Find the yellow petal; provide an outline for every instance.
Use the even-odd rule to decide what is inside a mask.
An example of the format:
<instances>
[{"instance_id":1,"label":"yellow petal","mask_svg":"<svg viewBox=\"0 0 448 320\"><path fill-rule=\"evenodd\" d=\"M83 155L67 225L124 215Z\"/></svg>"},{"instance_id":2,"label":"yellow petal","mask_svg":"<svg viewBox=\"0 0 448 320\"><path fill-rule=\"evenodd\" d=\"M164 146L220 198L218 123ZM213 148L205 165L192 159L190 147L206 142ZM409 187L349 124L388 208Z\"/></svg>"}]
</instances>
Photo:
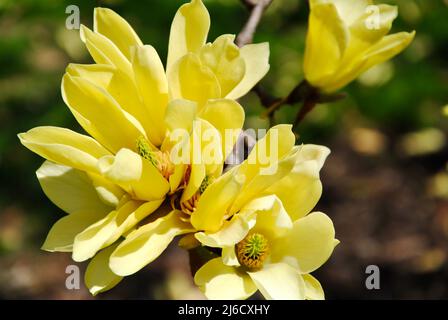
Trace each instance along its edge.
<instances>
[{"instance_id":1,"label":"yellow petal","mask_svg":"<svg viewBox=\"0 0 448 320\"><path fill-rule=\"evenodd\" d=\"M252 44L248 44L240 49L240 56L244 59L245 67L245 72L243 77L239 83L233 88L231 92L227 94L226 98L231 99L238 99L246 94L266 75L270 68L269 61L269 56L270 52L269 45L266 41L266 43Z\"/></svg>"},{"instance_id":2,"label":"yellow petal","mask_svg":"<svg viewBox=\"0 0 448 320\"><path fill-rule=\"evenodd\" d=\"M74 77L67 74L63 77L62 84L62 91L63 99L82 126L87 132L104 146L113 152L126 147L135 150L137 138L145 134L143 129L136 119L124 111L110 95L106 91L87 80L79 77Z\"/></svg>"},{"instance_id":3,"label":"yellow petal","mask_svg":"<svg viewBox=\"0 0 448 320\"><path fill-rule=\"evenodd\" d=\"M356 21L360 19L360 18L365 12L368 5L373 4L372 0L332 0L328 1L334 4L340 16L344 21L348 25L350 25ZM312 0L310 4L313 11L315 4L317 3L321 3L326 1L316 0Z\"/></svg>"},{"instance_id":4,"label":"yellow petal","mask_svg":"<svg viewBox=\"0 0 448 320\"><path fill-rule=\"evenodd\" d=\"M286 176L293 170L296 160L295 161L297 149L291 149L290 155L282 159L276 163L274 162L269 168L259 168L259 171L255 175L252 173L254 168L257 168L257 164L249 168L246 175L246 182L242 189L242 191L235 200L230 211L232 213L238 212L244 205L261 194L272 185ZM247 178L249 176L254 178Z\"/></svg>"},{"instance_id":5,"label":"yellow petal","mask_svg":"<svg viewBox=\"0 0 448 320\"><path fill-rule=\"evenodd\" d=\"M168 70L182 57L189 52L196 52L205 44L210 26L210 17L208 12L201 0L192 0L190 3L182 5L177 12L172 23L170 33L167 66Z\"/></svg>"},{"instance_id":6,"label":"yellow petal","mask_svg":"<svg viewBox=\"0 0 448 320\"><path fill-rule=\"evenodd\" d=\"M181 237L181 238L178 242L178 246L186 250L191 250L196 248L200 246L202 244L195 238L193 233L190 233L186 235Z\"/></svg>"},{"instance_id":7,"label":"yellow petal","mask_svg":"<svg viewBox=\"0 0 448 320\"><path fill-rule=\"evenodd\" d=\"M177 129L184 130L189 133L192 131L193 125L193 121L195 120L197 112L197 103L188 100L180 99L176 99L169 103L166 111L165 120L167 127L171 132Z\"/></svg>"},{"instance_id":8,"label":"yellow petal","mask_svg":"<svg viewBox=\"0 0 448 320\"><path fill-rule=\"evenodd\" d=\"M186 172L187 166L183 164L176 164L175 167L173 174L169 176L170 192L171 193L172 193L177 190L183 180L185 172Z\"/></svg>"},{"instance_id":9,"label":"yellow petal","mask_svg":"<svg viewBox=\"0 0 448 320\"><path fill-rule=\"evenodd\" d=\"M300 148L296 158L296 163L290 173L269 187L265 192L269 194L275 194L281 201L286 210L294 221L308 214L315 206L320 198L322 191L322 185L320 181L319 172L326 158L330 152L328 148L320 146L310 145L302 145Z\"/></svg>"},{"instance_id":10,"label":"yellow petal","mask_svg":"<svg viewBox=\"0 0 448 320\"><path fill-rule=\"evenodd\" d=\"M97 174L88 174L96 191L99 197L103 202L109 206L116 208L122 198L125 194L125 192L122 188L115 184L109 181L101 175Z\"/></svg>"},{"instance_id":11,"label":"yellow petal","mask_svg":"<svg viewBox=\"0 0 448 320\"><path fill-rule=\"evenodd\" d=\"M233 266L237 267L241 265L240 264L237 257L234 244L231 246L227 246L223 248L222 247L222 252L221 254L223 263L228 266Z\"/></svg>"},{"instance_id":12,"label":"yellow petal","mask_svg":"<svg viewBox=\"0 0 448 320\"><path fill-rule=\"evenodd\" d=\"M173 211L167 215L145 225L130 233L126 238L111 255L110 266L114 273L124 276L130 275L138 271L158 257L168 246L175 237L182 234L188 233L193 231L190 224L184 222L179 219L180 211Z\"/></svg>"},{"instance_id":13,"label":"yellow petal","mask_svg":"<svg viewBox=\"0 0 448 320\"><path fill-rule=\"evenodd\" d=\"M224 161L222 153L222 146L220 134L210 123L202 119L197 119L193 124L192 134L190 141L190 149L191 153L190 158L190 177L181 198L181 202L188 200L198 191L203 181L207 177L220 177L222 170L222 165Z\"/></svg>"},{"instance_id":14,"label":"yellow petal","mask_svg":"<svg viewBox=\"0 0 448 320\"><path fill-rule=\"evenodd\" d=\"M234 247L234 245L243 240L253 225L255 220L255 215L237 214L239 215L234 215L230 221L225 221L222 227L217 232L211 233L199 232L195 234L196 239L198 240L205 246L221 248L228 247Z\"/></svg>"},{"instance_id":15,"label":"yellow petal","mask_svg":"<svg viewBox=\"0 0 448 320\"><path fill-rule=\"evenodd\" d=\"M329 92L336 91L355 79L361 74L375 65L382 63L394 57L404 50L412 41L415 35L415 31L410 33L402 32L385 36L368 50L355 59L353 63L339 72L339 76L334 78L326 84L325 90Z\"/></svg>"},{"instance_id":16,"label":"yellow petal","mask_svg":"<svg viewBox=\"0 0 448 320\"><path fill-rule=\"evenodd\" d=\"M106 37L98 33L93 32L88 28L81 24L80 32L81 40L85 43L88 50L95 62L99 64L107 64L112 65L119 69L125 73L130 76L132 73L131 65L129 61L126 57L118 48L113 42Z\"/></svg>"},{"instance_id":17,"label":"yellow petal","mask_svg":"<svg viewBox=\"0 0 448 320\"><path fill-rule=\"evenodd\" d=\"M354 24L350 26L350 31L351 35L355 37L369 45L374 43L379 40L389 32L392 26L393 21L394 21L398 14L398 10L397 6L385 5L386 4L381 4L374 7L376 11L366 10L357 20Z\"/></svg>"},{"instance_id":18,"label":"yellow petal","mask_svg":"<svg viewBox=\"0 0 448 320\"><path fill-rule=\"evenodd\" d=\"M117 184L130 193L137 199L150 201L163 198L170 189L169 182L165 179L157 168L149 161L143 158L131 150L126 149L122 149L114 156L105 156L98 161L99 172L109 180Z\"/></svg>"},{"instance_id":19,"label":"yellow petal","mask_svg":"<svg viewBox=\"0 0 448 320\"><path fill-rule=\"evenodd\" d=\"M315 270L325 263L332 253L334 248L334 240L335 232L333 224L330 218L321 212L316 212L295 221L291 230L288 234L271 245L273 261L284 261L291 264L298 269L299 272L303 274L309 273Z\"/></svg>"},{"instance_id":20,"label":"yellow petal","mask_svg":"<svg viewBox=\"0 0 448 320\"><path fill-rule=\"evenodd\" d=\"M279 263L275 264L266 264L261 270L254 272L247 272L259 290L267 300L305 300L305 285L303 279L294 268L284 263Z\"/></svg>"},{"instance_id":21,"label":"yellow petal","mask_svg":"<svg viewBox=\"0 0 448 320\"><path fill-rule=\"evenodd\" d=\"M67 74L74 77L80 77L87 80L106 91L118 104L122 109L134 117L143 126L151 141L152 142L154 131L153 117L148 112L141 99L135 83L133 79L123 72L115 67L110 65L100 64L85 65L79 64L70 64L66 70ZM153 105L156 102L154 98ZM157 139L161 140L158 136ZM158 142L158 140L153 141Z\"/></svg>"},{"instance_id":22,"label":"yellow petal","mask_svg":"<svg viewBox=\"0 0 448 320\"><path fill-rule=\"evenodd\" d=\"M292 125L276 125L269 130L263 138L259 139L250 153L246 161L241 164L239 171L246 176L246 184L249 184L254 176L261 174L261 169L267 169L265 175L271 174L269 168L276 164L282 158L290 154L295 142L295 136L292 130Z\"/></svg>"},{"instance_id":23,"label":"yellow petal","mask_svg":"<svg viewBox=\"0 0 448 320\"><path fill-rule=\"evenodd\" d=\"M342 57L347 46L349 35L347 28L344 22L341 18L334 4L330 3L321 3L313 6L311 10L309 18L304 61L304 71L306 79L312 84L318 87L322 86L322 79L334 73L338 66L339 62Z\"/></svg>"},{"instance_id":24,"label":"yellow petal","mask_svg":"<svg viewBox=\"0 0 448 320\"><path fill-rule=\"evenodd\" d=\"M147 120L144 124L145 128L152 143L157 146L161 145L165 136L166 127L164 121L168 100L168 84L163 65L155 49L151 46L146 45L144 46L138 46L133 48L132 63L136 83L139 95L142 97L144 111L147 115Z\"/></svg>"},{"instance_id":25,"label":"yellow petal","mask_svg":"<svg viewBox=\"0 0 448 320\"><path fill-rule=\"evenodd\" d=\"M221 95L224 97L236 87L242 80L245 74L245 60L240 55L240 50L234 42L236 36L232 35L220 35L213 43L209 43L202 47L199 54L202 62L213 71L219 82L221 89Z\"/></svg>"},{"instance_id":26,"label":"yellow petal","mask_svg":"<svg viewBox=\"0 0 448 320\"><path fill-rule=\"evenodd\" d=\"M100 211L82 211L70 214L60 219L53 225L48 234L44 243L41 248L43 250L53 252L71 252L73 247L74 240L76 236L89 226L101 219L106 215Z\"/></svg>"},{"instance_id":27,"label":"yellow petal","mask_svg":"<svg viewBox=\"0 0 448 320\"><path fill-rule=\"evenodd\" d=\"M161 200L143 203L138 201L131 200L115 211L110 212L106 217L90 226L76 236L73 247L73 260L78 262L87 260L95 255L97 251L108 246L114 242L133 227L140 221L156 210L162 202Z\"/></svg>"},{"instance_id":28,"label":"yellow petal","mask_svg":"<svg viewBox=\"0 0 448 320\"><path fill-rule=\"evenodd\" d=\"M257 290L253 282L247 274L243 272L238 272L236 268L224 265L222 262L221 258L216 258L209 261L200 268L196 273L194 277L194 282L206 296L208 299L215 300L229 300L246 299L253 295Z\"/></svg>"},{"instance_id":29,"label":"yellow petal","mask_svg":"<svg viewBox=\"0 0 448 320\"><path fill-rule=\"evenodd\" d=\"M315 162L318 169L319 170L322 168L327 158L331 152L329 148L320 145L306 144L299 147L300 149L297 155L297 159L298 163L307 161L311 161Z\"/></svg>"},{"instance_id":30,"label":"yellow petal","mask_svg":"<svg viewBox=\"0 0 448 320\"><path fill-rule=\"evenodd\" d=\"M221 140L226 143L222 145L222 153L226 159L237 140L243 126L245 117L244 109L242 107L239 103L233 100L225 99L217 99L215 100L209 100L201 111L199 115L202 119L206 120L218 130L221 136Z\"/></svg>"},{"instance_id":31,"label":"yellow petal","mask_svg":"<svg viewBox=\"0 0 448 320\"><path fill-rule=\"evenodd\" d=\"M182 193L181 200L179 201L183 202L188 200L193 197L199 189L202 183L206 176L206 168L204 164L194 164L190 165L190 174L187 185L183 192Z\"/></svg>"},{"instance_id":32,"label":"yellow petal","mask_svg":"<svg viewBox=\"0 0 448 320\"><path fill-rule=\"evenodd\" d=\"M407 32L402 32L386 36L373 46L371 48L367 53L365 58L367 62L363 67L362 72L366 71L373 66L381 63L390 59L398 54L404 50L411 43L415 36L415 31L409 33Z\"/></svg>"},{"instance_id":33,"label":"yellow petal","mask_svg":"<svg viewBox=\"0 0 448 320\"><path fill-rule=\"evenodd\" d=\"M304 274L302 276L305 283L305 298L308 300L325 300L325 297L324 292L321 285L317 279L315 278L310 274Z\"/></svg>"},{"instance_id":34,"label":"yellow petal","mask_svg":"<svg viewBox=\"0 0 448 320\"><path fill-rule=\"evenodd\" d=\"M78 212L94 212L105 215L112 209L102 201L100 199L96 191L93 186L92 182L85 173L66 166L60 165L45 161L36 173L39 182L45 194L53 203L64 211L70 214Z\"/></svg>"},{"instance_id":35,"label":"yellow petal","mask_svg":"<svg viewBox=\"0 0 448 320\"><path fill-rule=\"evenodd\" d=\"M93 258L89 263L86 269L85 274L85 285L89 290L91 294L95 296L99 293L109 290L116 286L122 279L123 277L117 275L112 272L109 266L109 262L110 256L115 249L117 245L113 245L109 247L102 250L98 253Z\"/></svg>"},{"instance_id":36,"label":"yellow petal","mask_svg":"<svg viewBox=\"0 0 448 320\"><path fill-rule=\"evenodd\" d=\"M218 80L212 70L202 63L197 55L192 53L189 53L176 62L168 72L168 76L170 95L171 100L178 99L185 99L197 102L200 110L208 99L215 99L221 97L221 89Z\"/></svg>"},{"instance_id":37,"label":"yellow petal","mask_svg":"<svg viewBox=\"0 0 448 320\"><path fill-rule=\"evenodd\" d=\"M239 213L234 215L230 221L225 221L219 231L213 233L199 232L194 235L202 244L206 246L223 248L226 247L232 247L245 238L249 231L260 232L264 234L268 233L272 237L276 237L282 235L288 230L292 228L292 222L290 218L279 200L276 196L270 195L271 196L260 197L252 201L241 209Z\"/></svg>"},{"instance_id":38,"label":"yellow petal","mask_svg":"<svg viewBox=\"0 0 448 320\"><path fill-rule=\"evenodd\" d=\"M235 174L237 170L230 170L212 183L207 188L200 198L196 209L191 216L191 224L198 230L205 230L211 232L215 232L219 230L227 213L229 207L241 189L242 183L241 178Z\"/></svg>"},{"instance_id":39,"label":"yellow petal","mask_svg":"<svg viewBox=\"0 0 448 320\"><path fill-rule=\"evenodd\" d=\"M143 43L130 25L119 15L110 9L98 7L94 9L94 31L106 37L113 42L118 49L130 60L131 54L131 48L136 45L143 45Z\"/></svg>"},{"instance_id":40,"label":"yellow petal","mask_svg":"<svg viewBox=\"0 0 448 320\"><path fill-rule=\"evenodd\" d=\"M69 166L77 169L86 171L97 172L96 165L97 159L110 153L96 141L90 137L86 136L64 128L46 126L44 127L37 127L30 130L28 132L19 134L18 136L22 144L32 151L53 162Z\"/></svg>"},{"instance_id":41,"label":"yellow petal","mask_svg":"<svg viewBox=\"0 0 448 320\"><path fill-rule=\"evenodd\" d=\"M265 235L272 239L279 237L290 231L293 225L292 220L284 208L282 202L274 195L267 195L269 196L260 197L253 200L248 204L242 208L239 214L245 215L244 214L253 212L257 214L256 218L256 222L252 230L253 232L257 232Z\"/></svg>"}]
</instances>

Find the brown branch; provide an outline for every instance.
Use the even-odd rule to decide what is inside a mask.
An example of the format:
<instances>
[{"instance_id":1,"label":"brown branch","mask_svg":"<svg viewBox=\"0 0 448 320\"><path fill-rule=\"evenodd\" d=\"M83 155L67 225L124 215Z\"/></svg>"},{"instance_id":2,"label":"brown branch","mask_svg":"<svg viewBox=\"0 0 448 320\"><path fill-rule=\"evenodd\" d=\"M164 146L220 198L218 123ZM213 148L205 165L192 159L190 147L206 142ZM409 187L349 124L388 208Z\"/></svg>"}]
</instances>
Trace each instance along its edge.
<instances>
[{"instance_id":1,"label":"brown branch","mask_svg":"<svg viewBox=\"0 0 448 320\"><path fill-rule=\"evenodd\" d=\"M252 43L255 32L262 17L265 11L273 0L241 0L250 10L250 14L249 18L241 31L238 35L236 39L236 44L241 47L247 44Z\"/></svg>"}]
</instances>

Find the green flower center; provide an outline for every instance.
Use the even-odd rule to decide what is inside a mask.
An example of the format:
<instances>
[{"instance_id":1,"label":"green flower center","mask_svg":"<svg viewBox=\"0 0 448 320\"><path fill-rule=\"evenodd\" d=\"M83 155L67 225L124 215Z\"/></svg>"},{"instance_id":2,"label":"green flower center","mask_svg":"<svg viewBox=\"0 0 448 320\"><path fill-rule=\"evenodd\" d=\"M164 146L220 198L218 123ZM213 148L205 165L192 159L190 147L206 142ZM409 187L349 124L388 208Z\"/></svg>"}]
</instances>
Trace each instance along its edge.
<instances>
[{"instance_id":1,"label":"green flower center","mask_svg":"<svg viewBox=\"0 0 448 320\"><path fill-rule=\"evenodd\" d=\"M155 167L159 167L157 161L154 156L153 152L149 143L143 136L140 136L137 140L136 144L137 146L137 150L140 156L145 159L150 161Z\"/></svg>"},{"instance_id":2,"label":"green flower center","mask_svg":"<svg viewBox=\"0 0 448 320\"><path fill-rule=\"evenodd\" d=\"M157 150L152 150L152 149L148 141L141 135L137 140L136 144L137 148L137 151L141 157L147 160L155 167L159 170L164 177L168 180L170 176L174 171L174 166L170 159L169 152L164 152Z\"/></svg>"},{"instance_id":3,"label":"green flower center","mask_svg":"<svg viewBox=\"0 0 448 320\"><path fill-rule=\"evenodd\" d=\"M256 270L262 268L263 264L269 253L268 241L264 235L257 233L253 233L246 236L242 241L237 244L235 248L238 260L241 265L251 270Z\"/></svg>"},{"instance_id":4,"label":"green flower center","mask_svg":"<svg viewBox=\"0 0 448 320\"><path fill-rule=\"evenodd\" d=\"M214 181L214 178L210 176L206 176L203 180L199 189L200 194L204 193L204 192L209 185Z\"/></svg>"}]
</instances>

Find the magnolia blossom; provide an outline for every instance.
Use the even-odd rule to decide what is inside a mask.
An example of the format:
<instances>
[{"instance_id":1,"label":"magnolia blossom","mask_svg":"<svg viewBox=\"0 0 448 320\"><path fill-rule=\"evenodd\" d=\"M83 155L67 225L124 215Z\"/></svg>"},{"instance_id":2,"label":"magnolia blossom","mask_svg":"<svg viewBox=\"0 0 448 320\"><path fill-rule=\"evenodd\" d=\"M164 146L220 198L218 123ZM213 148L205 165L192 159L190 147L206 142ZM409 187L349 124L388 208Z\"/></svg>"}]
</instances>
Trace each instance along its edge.
<instances>
[{"instance_id":1,"label":"magnolia blossom","mask_svg":"<svg viewBox=\"0 0 448 320\"><path fill-rule=\"evenodd\" d=\"M47 197L68 214L52 227L43 246L43 250L72 252L74 261L84 261L92 258L86 273L86 283L93 294L110 289L122 278L109 269L109 258L124 235L128 234L144 219L156 212L161 215L159 208L168 196L178 198L179 208L188 208L207 183L221 175L227 152L236 140L244 121L244 110L235 100L249 91L268 71L269 48L267 44L253 44L239 49L233 42L233 36L225 34L212 43L206 43L210 22L208 11L200 0L194 0L180 7L173 21L170 35L168 64L165 69L154 47L143 44L133 29L123 18L111 10L97 7L94 12L94 29L81 26L80 35L95 63L86 65L70 64L63 78L61 88L64 101L87 135L80 134L68 129L48 126L35 128L19 135L22 144L47 160L37 172L38 179ZM180 127L187 133L181 136L182 143L189 141L202 132L212 132L217 160L210 164L203 161L206 145L199 146L199 158L194 165L172 162L170 156L177 143L175 132ZM183 222L181 233L191 229L189 222ZM224 139L225 130L233 131L229 139ZM192 152L186 156L197 156Z\"/></svg>"},{"instance_id":2,"label":"magnolia blossom","mask_svg":"<svg viewBox=\"0 0 448 320\"><path fill-rule=\"evenodd\" d=\"M343 87L373 66L389 60L405 49L411 43L416 33L401 32L389 35L393 20L397 17L398 11L397 7L383 4L375 5L372 0L310 0L310 11L304 61L304 71L306 80L313 86L318 88L327 93L333 92Z\"/></svg>"}]
</instances>

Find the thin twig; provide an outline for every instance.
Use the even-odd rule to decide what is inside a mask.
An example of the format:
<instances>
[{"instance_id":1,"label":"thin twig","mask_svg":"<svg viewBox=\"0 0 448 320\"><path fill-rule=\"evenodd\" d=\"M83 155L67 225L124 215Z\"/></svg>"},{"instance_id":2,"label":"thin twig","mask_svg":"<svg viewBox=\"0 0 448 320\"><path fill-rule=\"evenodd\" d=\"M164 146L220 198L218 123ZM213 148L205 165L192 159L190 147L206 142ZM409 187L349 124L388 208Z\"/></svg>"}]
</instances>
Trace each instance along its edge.
<instances>
[{"instance_id":1,"label":"thin twig","mask_svg":"<svg viewBox=\"0 0 448 320\"><path fill-rule=\"evenodd\" d=\"M296 116L295 120L293 124L293 130L296 131L298 127L298 126L309 112L314 109L314 108L317 104L316 100L312 99L306 99L304 102L302 107L298 112Z\"/></svg>"},{"instance_id":2,"label":"thin twig","mask_svg":"<svg viewBox=\"0 0 448 320\"><path fill-rule=\"evenodd\" d=\"M252 43L255 32L262 17L265 10L266 10L273 0L260 0L256 1L252 0L241 0L251 10L249 18L241 31L238 35L236 40L236 44L241 47L247 44Z\"/></svg>"}]
</instances>

